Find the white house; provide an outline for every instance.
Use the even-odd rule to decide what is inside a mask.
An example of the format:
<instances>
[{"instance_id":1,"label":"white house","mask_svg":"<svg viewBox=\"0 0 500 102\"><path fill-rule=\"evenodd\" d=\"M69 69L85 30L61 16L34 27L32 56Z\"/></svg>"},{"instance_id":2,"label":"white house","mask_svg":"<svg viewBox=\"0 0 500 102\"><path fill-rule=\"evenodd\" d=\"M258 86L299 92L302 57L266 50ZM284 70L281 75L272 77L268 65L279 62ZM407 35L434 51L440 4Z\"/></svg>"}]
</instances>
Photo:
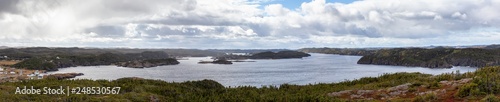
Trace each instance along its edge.
<instances>
[{"instance_id":1,"label":"white house","mask_svg":"<svg viewBox=\"0 0 500 102\"><path fill-rule=\"evenodd\" d=\"M30 79L41 79L44 77L40 74L39 70L36 70L34 73L27 75L29 78Z\"/></svg>"}]
</instances>

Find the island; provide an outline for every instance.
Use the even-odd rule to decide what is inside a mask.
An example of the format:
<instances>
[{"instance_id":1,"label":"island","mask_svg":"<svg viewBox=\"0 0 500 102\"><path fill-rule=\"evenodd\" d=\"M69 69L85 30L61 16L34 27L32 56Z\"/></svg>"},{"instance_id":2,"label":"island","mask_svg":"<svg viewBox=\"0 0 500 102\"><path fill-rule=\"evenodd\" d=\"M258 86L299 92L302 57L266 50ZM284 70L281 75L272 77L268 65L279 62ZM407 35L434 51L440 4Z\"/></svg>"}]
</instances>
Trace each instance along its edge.
<instances>
[{"instance_id":1,"label":"island","mask_svg":"<svg viewBox=\"0 0 500 102\"><path fill-rule=\"evenodd\" d=\"M281 59L300 58L312 56L310 54L298 51L295 51L287 50L285 51L281 51L277 52L267 51L255 53L247 55L227 55L216 57L216 59L222 59L237 60L233 62L255 62L253 61L243 61L241 60L250 59Z\"/></svg>"},{"instance_id":2,"label":"island","mask_svg":"<svg viewBox=\"0 0 500 102\"><path fill-rule=\"evenodd\" d=\"M202 64L209 64L207 63L216 64L234 64L232 62L224 59L217 59L213 61L201 61L197 63Z\"/></svg>"},{"instance_id":3,"label":"island","mask_svg":"<svg viewBox=\"0 0 500 102\"><path fill-rule=\"evenodd\" d=\"M175 65L180 63L175 59L173 58L167 58L165 59L153 59L143 60L139 60L124 62L120 62L116 63L116 65L121 67L138 68L147 68L159 66L170 65Z\"/></svg>"},{"instance_id":4,"label":"island","mask_svg":"<svg viewBox=\"0 0 500 102\"><path fill-rule=\"evenodd\" d=\"M262 52L254 54L248 57L250 59L284 59L295 58L299 58L308 57L312 55L303 52L295 51L280 51L276 53L274 52L269 51L265 52Z\"/></svg>"}]
</instances>

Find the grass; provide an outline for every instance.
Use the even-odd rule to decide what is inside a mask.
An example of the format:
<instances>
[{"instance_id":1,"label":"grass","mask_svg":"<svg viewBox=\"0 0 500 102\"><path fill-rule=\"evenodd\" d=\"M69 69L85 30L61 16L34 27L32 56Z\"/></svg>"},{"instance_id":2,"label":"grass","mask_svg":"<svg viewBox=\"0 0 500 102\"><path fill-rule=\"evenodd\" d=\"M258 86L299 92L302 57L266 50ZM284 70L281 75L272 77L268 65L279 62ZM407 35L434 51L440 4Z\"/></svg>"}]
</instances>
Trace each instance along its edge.
<instances>
[{"instance_id":1,"label":"grass","mask_svg":"<svg viewBox=\"0 0 500 102\"><path fill-rule=\"evenodd\" d=\"M53 79L33 80L28 80L21 82L0 83L0 100L7 101L153 101L155 100L162 101L236 101L240 102L261 101L337 101L349 101L349 98L343 97L334 97L328 96L328 93L336 92L346 90L374 90L385 89L407 83L412 83L409 90L429 90L444 89L450 86L437 84L441 81L452 81L467 78L474 78L471 82L458 87L458 89L449 91L445 94L427 94L419 96L415 95L409 95L406 97L394 98L390 101L445 101L449 100L456 101L465 101L496 100L500 94L500 87L496 87L496 83L500 83L500 67L487 67L476 70L476 72L470 72L461 74L453 73L442 74L433 76L433 75L418 73L401 73L385 74L378 77L368 77L336 83L322 83L311 85L296 85L284 84L277 87L273 86L264 86L259 88L248 86L244 86L229 88L223 86L217 82L210 80L206 80L182 82L167 82L159 80L155 80L135 78L123 78L111 81L105 80L88 80L84 79L70 80L57 80ZM87 86L100 87L121 87L121 93L114 95L72 95L68 96L64 95L24 95L14 94L16 88L21 86L33 86L36 88L51 87L56 88L60 86L79 87ZM387 101L385 100L373 99L364 101ZM363 101L363 99L356 101Z\"/></svg>"},{"instance_id":2,"label":"grass","mask_svg":"<svg viewBox=\"0 0 500 102\"><path fill-rule=\"evenodd\" d=\"M0 66L10 66L20 62L19 60L0 60Z\"/></svg>"}]
</instances>

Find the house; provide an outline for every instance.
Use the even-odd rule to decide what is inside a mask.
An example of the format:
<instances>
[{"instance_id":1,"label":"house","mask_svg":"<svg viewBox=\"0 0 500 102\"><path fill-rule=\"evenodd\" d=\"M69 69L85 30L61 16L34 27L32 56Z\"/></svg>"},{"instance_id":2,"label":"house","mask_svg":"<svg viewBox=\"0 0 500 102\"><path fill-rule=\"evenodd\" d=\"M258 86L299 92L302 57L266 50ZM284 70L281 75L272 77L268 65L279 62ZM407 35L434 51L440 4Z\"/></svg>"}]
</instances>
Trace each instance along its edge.
<instances>
[{"instance_id":1,"label":"house","mask_svg":"<svg viewBox=\"0 0 500 102\"><path fill-rule=\"evenodd\" d=\"M32 73L27 75L29 78L30 79L42 79L43 77L43 75L41 75L39 70L36 70L36 71Z\"/></svg>"}]
</instances>

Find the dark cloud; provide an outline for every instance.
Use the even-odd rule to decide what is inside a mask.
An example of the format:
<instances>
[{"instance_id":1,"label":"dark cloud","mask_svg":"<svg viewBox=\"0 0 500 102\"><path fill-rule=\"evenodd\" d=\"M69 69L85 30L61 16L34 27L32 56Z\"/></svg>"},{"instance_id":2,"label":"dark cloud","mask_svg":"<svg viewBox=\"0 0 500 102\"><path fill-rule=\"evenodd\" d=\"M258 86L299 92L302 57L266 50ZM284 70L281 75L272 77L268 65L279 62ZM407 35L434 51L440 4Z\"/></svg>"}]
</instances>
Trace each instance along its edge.
<instances>
[{"instance_id":1,"label":"dark cloud","mask_svg":"<svg viewBox=\"0 0 500 102\"><path fill-rule=\"evenodd\" d=\"M19 0L0 0L0 15L1 17L2 13L14 13L18 12L17 4L19 3Z\"/></svg>"},{"instance_id":2,"label":"dark cloud","mask_svg":"<svg viewBox=\"0 0 500 102\"><path fill-rule=\"evenodd\" d=\"M98 34L98 36L102 37L106 37L117 38L124 37L125 33L125 28L121 26L102 25L101 26L97 26L92 28L86 29L85 32L90 33L90 32L94 32L94 33Z\"/></svg>"},{"instance_id":3,"label":"dark cloud","mask_svg":"<svg viewBox=\"0 0 500 102\"><path fill-rule=\"evenodd\" d=\"M138 23L155 24L174 25L196 25L215 26L224 26L237 25L241 24L240 22L232 21L227 18L217 15L207 15L187 14L183 14L186 12L173 12L168 16L164 17L160 19L150 20L140 20L135 22Z\"/></svg>"},{"instance_id":4,"label":"dark cloud","mask_svg":"<svg viewBox=\"0 0 500 102\"><path fill-rule=\"evenodd\" d=\"M363 36L368 37L374 38L381 37L383 36L377 31L377 28L373 27L364 27L364 28L353 25L349 25L351 26L347 26L346 29L349 35L350 34Z\"/></svg>"},{"instance_id":5,"label":"dark cloud","mask_svg":"<svg viewBox=\"0 0 500 102\"><path fill-rule=\"evenodd\" d=\"M270 36L273 29L270 25L264 24L254 23L250 23L248 24L247 24L243 27L248 27L248 29L252 29L257 35L261 37Z\"/></svg>"}]
</instances>

